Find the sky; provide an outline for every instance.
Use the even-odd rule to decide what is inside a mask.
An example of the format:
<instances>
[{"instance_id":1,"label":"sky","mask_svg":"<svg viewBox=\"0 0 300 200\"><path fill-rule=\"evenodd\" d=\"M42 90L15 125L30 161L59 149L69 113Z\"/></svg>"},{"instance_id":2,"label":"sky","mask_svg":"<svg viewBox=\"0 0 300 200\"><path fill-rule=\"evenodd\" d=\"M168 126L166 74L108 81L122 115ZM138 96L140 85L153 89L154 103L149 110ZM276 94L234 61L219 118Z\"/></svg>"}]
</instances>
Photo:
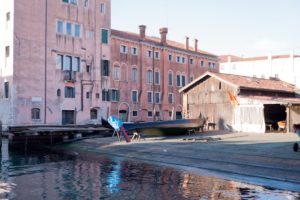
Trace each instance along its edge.
<instances>
[{"instance_id":1,"label":"sky","mask_svg":"<svg viewBox=\"0 0 300 200\"><path fill-rule=\"evenodd\" d=\"M288 54L293 50L296 54L300 54L300 0L183 0L112 0L112 28L120 30L138 33L139 31L138 26L142 24L147 26L146 34L159 37L159 28L163 27L167 27L169 31L167 38L170 40L185 43L185 37L189 36L191 46L196 37L199 41L198 45L200 49L219 55L225 55L229 54L246 57L267 55L271 53L273 55Z\"/></svg>"}]
</instances>

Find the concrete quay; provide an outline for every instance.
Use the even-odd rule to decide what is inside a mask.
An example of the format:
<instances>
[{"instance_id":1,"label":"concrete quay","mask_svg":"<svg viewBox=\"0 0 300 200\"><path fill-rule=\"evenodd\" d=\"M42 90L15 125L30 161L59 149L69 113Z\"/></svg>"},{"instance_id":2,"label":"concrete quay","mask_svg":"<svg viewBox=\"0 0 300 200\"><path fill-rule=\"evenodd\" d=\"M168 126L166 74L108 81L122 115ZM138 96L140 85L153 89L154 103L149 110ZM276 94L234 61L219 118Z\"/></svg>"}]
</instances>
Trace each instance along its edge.
<instances>
[{"instance_id":1,"label":"concrete quay","mask_svg":"<svg viewBox=\"0 0 300 200\"><path fill-rule=\"evenodd\" d=\"M248 133L234 133L209 132L205 133L199 133L194 135L162 138L146 138L145 140L135 141L131 143L119 142L116 137L86 139L79 142L64 145L56 147L57 149L75 152L79 156L85 156L86 154L114 156L146 162L154 164L167 165L178 169L187 171L201 175L208 175L236 181L280 189L300 192L300 152L294 152L292 148L294 143L300 140L296 134L291 133L287 134L277 133L258 134Z\"/></svg>"}]
</instances>

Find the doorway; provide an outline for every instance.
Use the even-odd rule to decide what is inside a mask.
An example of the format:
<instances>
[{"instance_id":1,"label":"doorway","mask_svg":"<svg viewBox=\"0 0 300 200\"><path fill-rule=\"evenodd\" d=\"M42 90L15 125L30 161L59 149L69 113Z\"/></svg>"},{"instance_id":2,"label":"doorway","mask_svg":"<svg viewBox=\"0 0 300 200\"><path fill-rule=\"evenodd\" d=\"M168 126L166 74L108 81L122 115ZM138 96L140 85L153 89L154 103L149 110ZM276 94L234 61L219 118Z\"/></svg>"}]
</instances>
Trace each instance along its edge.
<instances>
[{"instance_id":1,"label":"doorway","mask_svg":"<svg viewBox=\"0 0 300 200\"><path fill-rule=\"evenodd\" d=\"M75 111L73 110L62 110L62 124L64 125L71 124L75 124Z\"/></svg>"},{"instance_id":2,"label":"doorway","mask_svg":"<svg viewBox=\"0 0 300 200\"><path fill-rule=\"evenodd\" d=\"M284 130L285 129L286 119L287 117L286 112L286 108L284 105L276 104L265 104L264 107L264 114L266 126L266 131L268 132Z\"/></svg>"}]
</instances>

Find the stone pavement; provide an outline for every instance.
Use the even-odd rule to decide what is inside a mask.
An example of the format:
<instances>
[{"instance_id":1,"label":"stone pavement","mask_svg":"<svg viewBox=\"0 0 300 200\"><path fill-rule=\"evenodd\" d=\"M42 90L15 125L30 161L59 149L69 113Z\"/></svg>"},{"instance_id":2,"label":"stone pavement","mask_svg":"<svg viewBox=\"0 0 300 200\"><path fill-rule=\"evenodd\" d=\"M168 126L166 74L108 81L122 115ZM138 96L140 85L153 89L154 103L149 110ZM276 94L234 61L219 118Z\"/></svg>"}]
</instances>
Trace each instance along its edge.
<instances>
[{"instance_id":1,"label":"stone pavement","mask_svg":"<svg viewBox=\"0 0 300 200\"><path fill-rule=\"evenodd\" d=\"M292 147L297 140L300 144L300 138L295 134L270 133L264 134L208 132L187 136L183 136L163 138L146 138L146 140L136 141L130 143L118 142L116 138L98 138L88 139L59 147L69 151L74 151L81 155L88 153L122 157L126 159L132 159L157 164L170 165L177 168L203 174L205 172L228 179L238 180L239 181L277 188L300 192L300 152L293 152Z\"/></svg>"}]
</instances>

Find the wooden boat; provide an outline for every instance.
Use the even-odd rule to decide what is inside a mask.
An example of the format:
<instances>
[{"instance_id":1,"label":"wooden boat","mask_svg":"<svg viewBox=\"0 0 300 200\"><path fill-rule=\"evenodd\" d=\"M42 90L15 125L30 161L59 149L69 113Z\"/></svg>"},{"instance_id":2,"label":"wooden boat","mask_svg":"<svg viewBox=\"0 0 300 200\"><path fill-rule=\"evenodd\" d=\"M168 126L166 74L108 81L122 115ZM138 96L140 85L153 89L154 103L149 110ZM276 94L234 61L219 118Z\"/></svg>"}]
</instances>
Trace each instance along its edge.
<instances>
[{"instance_id":1,"label":"wooden boat","mask_svg":"<svg viewBox=\"0 0 300 200\"><path fill-rule=\"evenodd\" d=\"M204 126L206 119L204 118L201 118L197 119L186 119L174 120L160 121L150 122L128 123L124 123L124 126L126 130L130 133L138 132L138 133L143 135L144 136L159 136L180 135L185 134L190 130L196 130Z\"/></svg>"}]
</instances>

